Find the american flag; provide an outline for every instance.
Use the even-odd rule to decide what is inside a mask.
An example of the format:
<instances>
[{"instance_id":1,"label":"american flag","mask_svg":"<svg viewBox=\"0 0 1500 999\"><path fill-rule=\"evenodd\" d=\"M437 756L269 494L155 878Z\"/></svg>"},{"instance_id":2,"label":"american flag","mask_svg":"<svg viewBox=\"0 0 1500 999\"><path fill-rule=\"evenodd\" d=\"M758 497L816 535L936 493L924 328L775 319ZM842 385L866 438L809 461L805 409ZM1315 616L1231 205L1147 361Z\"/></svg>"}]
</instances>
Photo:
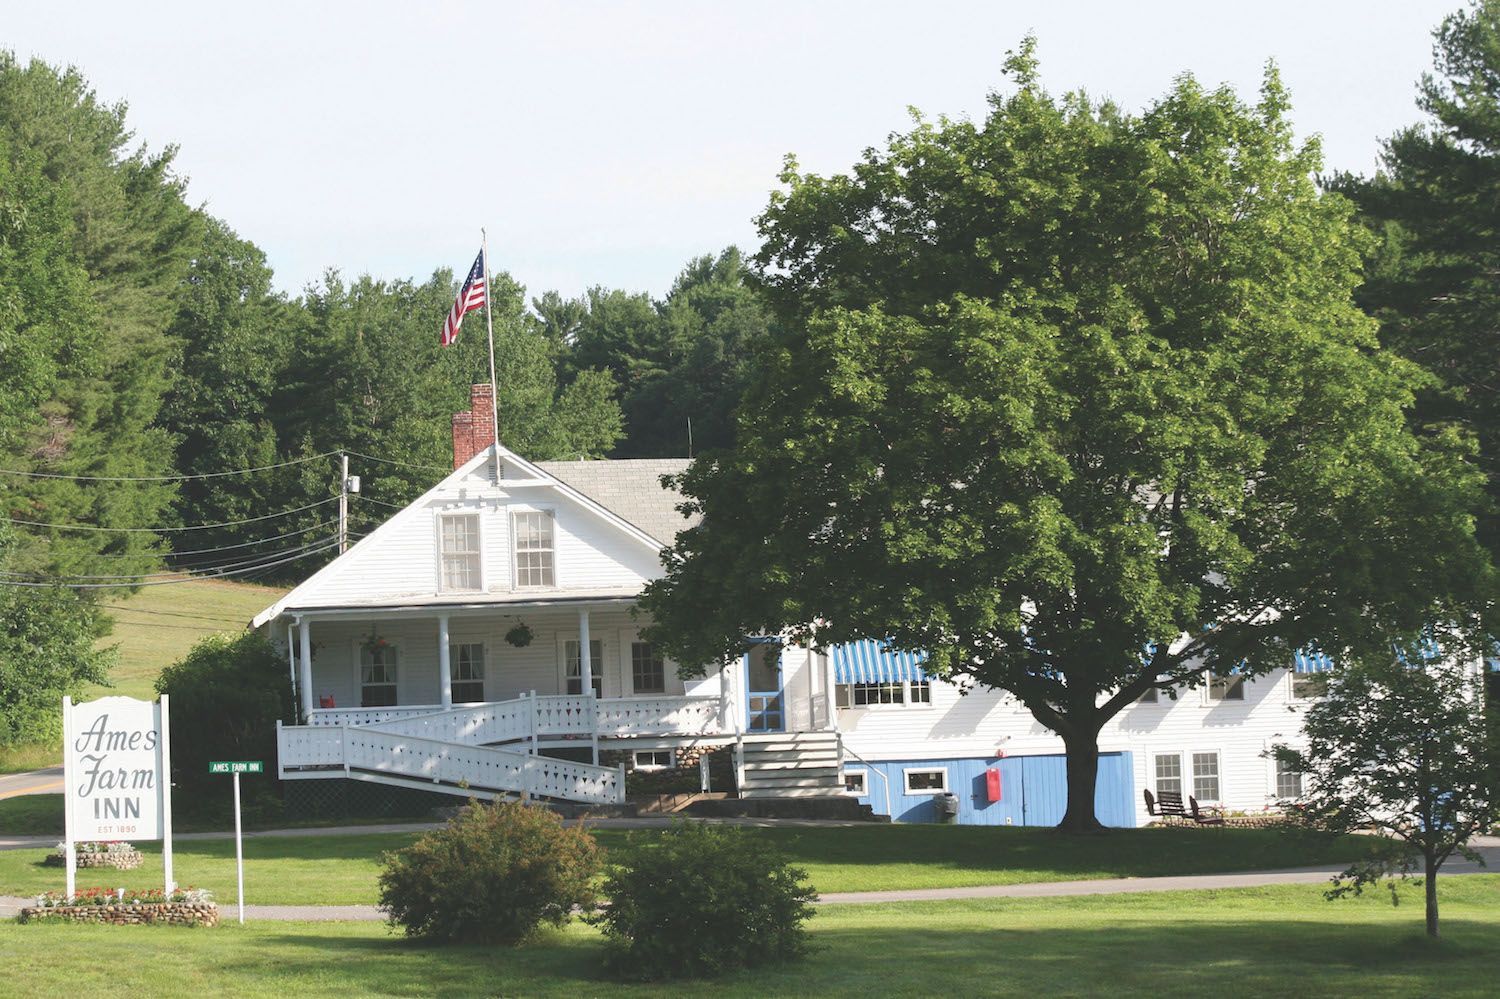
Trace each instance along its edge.
<instances>
[{"instance_id":1,"label":"american flag","mask_svg":"<svg viewBox=\"0 0 1500 999\"><path fill-rule=\"evenodd\" d=\"M481 250L467 276L444 323L440 337L440 345L447 346L455 342L458 336L463 318L467 313L486 306L487 287L485 269L484 252Z\"/></svg>"}]
</instances>

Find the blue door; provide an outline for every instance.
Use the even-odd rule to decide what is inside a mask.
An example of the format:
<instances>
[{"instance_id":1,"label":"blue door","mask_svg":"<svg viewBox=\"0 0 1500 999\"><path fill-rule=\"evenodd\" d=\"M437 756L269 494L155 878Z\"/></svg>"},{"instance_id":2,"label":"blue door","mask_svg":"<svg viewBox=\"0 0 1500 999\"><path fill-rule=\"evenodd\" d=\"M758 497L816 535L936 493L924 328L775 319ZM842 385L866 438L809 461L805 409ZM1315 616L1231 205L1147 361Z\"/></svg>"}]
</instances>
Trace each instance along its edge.
<instances>
[{"instance_id":1,"label":"blue door","mask_svg":"<svg viewBox=\"0 0 1500 999\"><path fill-rule=\"evenodd\" d=\"M747 695L747 730L753 732L780 732L785 730L784 698L782 689L781 644L773 642L754 643L744 656Z\"/></svg>"}]
</instances>

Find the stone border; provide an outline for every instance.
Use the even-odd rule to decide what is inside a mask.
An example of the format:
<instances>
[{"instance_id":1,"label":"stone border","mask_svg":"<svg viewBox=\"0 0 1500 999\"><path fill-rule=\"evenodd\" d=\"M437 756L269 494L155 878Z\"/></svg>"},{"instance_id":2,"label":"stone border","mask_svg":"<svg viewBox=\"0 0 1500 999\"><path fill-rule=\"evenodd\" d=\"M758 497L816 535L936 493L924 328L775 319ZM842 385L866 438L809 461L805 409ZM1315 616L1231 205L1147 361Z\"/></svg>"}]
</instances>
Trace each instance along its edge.
<instances>
[{"instance_id":1,"label":"stone border","mask_svg":"<svg viewBox=\"0 0 1500 999\"><path fill-rule=\"evenodd\" d=\"M18 918L18 922L60 922L103 923L116 925L157 924L215 927L219 921L218 906L212 903L140 903L131 904L38 907L34 906L22 908Z\"/></svg>"},{"instance_id":2,"label":"stone border","mask_svg":"<svg viewBox=\"0 0 1500 999\"><path fill-rule=\"evenodd\" d=\"M121 870L132 870L140 867L143 862L143 854L137 849L108 851L75 852L77 869L94 868L111 868ZM43 865L51 867L66 867L66 858L64 853L53 853L44 858Z\"/></svg>"}]
</instances>

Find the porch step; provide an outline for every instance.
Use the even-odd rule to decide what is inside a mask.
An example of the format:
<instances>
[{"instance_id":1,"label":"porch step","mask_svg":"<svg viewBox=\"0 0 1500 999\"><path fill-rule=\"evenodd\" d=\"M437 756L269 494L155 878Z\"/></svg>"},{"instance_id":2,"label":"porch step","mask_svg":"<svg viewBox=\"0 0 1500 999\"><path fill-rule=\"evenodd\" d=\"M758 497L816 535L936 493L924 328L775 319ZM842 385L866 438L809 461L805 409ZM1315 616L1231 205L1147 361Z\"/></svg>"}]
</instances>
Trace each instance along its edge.
<instances>
[{"instance_id":1,"label":"porch step","mask_svg":"<svg viewBox=\"0 0 1500 999\"><path fill-rule=\"evenodd\" d=\"M788 754L770 760L759 754L753 756L747 752L745 760L745 768L747 772L816 769L830 768L837 771L839 767L838 754L822 754L799 756Z\"/></svg>"},{"instance_id":2,"label":"porch step","mask_svg":"<svg viewBox=\"0 0 1500 999\"><path fill-rule=\"evenodd\" d=\"M745 736L743 745L741 798L831 797L844 794L838 736L834 733L761 733Z\"/></svg>"}]
</instances>

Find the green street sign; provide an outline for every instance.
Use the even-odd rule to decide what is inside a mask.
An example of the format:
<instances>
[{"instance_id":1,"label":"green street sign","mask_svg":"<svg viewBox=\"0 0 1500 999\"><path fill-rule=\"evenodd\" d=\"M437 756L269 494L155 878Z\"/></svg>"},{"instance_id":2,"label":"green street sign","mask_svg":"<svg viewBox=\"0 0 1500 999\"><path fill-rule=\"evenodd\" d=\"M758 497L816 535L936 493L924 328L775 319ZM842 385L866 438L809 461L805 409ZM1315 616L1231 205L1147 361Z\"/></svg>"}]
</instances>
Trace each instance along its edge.
<instances>
[{"instance_id":1,"label":"green street sign","mask_svg":"<svg viewBox=\"0 0 1500 999\"><path fill-rule=\"evenodd\" d=\"M233 774L237 773L260 774L264 772L263 761L215 761L209 763L209 774Z\"/></svg>"}]
</instances>

